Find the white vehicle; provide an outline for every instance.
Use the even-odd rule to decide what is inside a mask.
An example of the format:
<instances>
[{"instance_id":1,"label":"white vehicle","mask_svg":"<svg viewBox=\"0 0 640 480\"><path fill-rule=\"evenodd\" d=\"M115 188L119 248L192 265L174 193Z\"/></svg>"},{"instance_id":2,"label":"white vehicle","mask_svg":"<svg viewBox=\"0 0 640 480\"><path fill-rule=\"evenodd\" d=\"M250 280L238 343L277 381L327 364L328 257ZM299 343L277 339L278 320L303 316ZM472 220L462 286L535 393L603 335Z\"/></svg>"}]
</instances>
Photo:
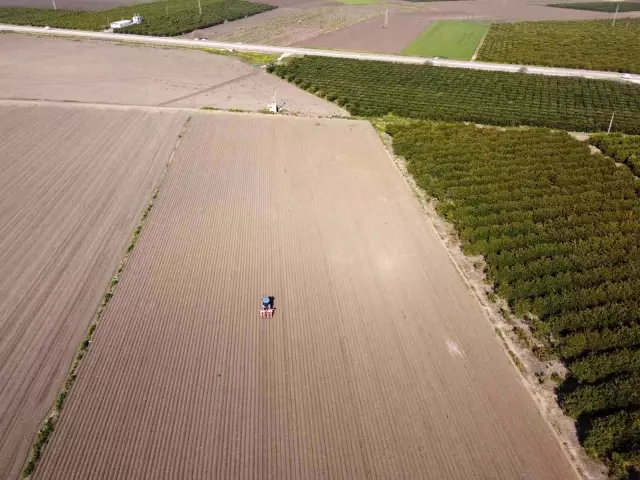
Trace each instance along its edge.
<instances>
[{"instance_id":1,"label":"white vehicle","mask_svg":"<svg viewBox=\"0 0 640 480\"><path fill-rule=\"evenodd\" d=\"M623 74L621 78L626 79L630 79L633 77L630 74L626 73L627 74Z\"/></svg>"}]
</instances>

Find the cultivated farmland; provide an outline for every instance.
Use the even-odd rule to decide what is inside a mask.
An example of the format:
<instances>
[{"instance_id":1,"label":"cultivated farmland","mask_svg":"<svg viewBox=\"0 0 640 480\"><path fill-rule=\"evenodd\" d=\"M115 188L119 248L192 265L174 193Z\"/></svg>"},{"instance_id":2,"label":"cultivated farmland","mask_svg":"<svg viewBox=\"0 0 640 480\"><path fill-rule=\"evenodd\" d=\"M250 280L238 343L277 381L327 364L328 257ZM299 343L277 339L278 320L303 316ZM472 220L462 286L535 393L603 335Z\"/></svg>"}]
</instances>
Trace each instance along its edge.
<instances>
[{"instance_id":1,"label":"cultivated farmland","mask_svg":"<svg viewBox=\"0 0 640 480\"><path fill-rule=\"evenodd\" d=\"M364 116L381 116L389 113L403 117L455 121L468 121L477 123L512 126L517 125L544 126L576 131L601 131L607 129L612 114L615 110L614 130L629 133L640 133L640 85L578 78L553 77L520 73L497 72L398 64L382 62L316 57L301 57L275 66L274 73L310 92L341 105L352 114Z\"/></svg>"},{"instance_id":2,"label":"cultivated farmland","mask_svg":"<svg viewBox=\"0 0 640 480\"><path fill-rule=\"evenodd\" d=\"M619 134L607 134L601 133L591 135L589 141L593 145L600 149L606 155L621 163L626 164L635 176L640 177L640 136L630 136Z\"/></svg>"},{"instance_id":3,"label":"cultivated farmland","mask_svg":"<svg viewBox=\"0 0 640 480\"><path fill-rule=\"evenodd\" d=\"M504 297L517 316L524 316L537 337L543 341L541 348L550 350L567 365L570 374L559 390L560 404L568 415L578 420L578 428L588 452L608 462L616 474L628 473L631 479L640 472L640 455L637 449L640 433L636 411L640 405L640 308L638 302L640 262L640 186L627 168L616 166L611 159L591 153L587 145L572 138L568 134L541 129L509 129L505 131L460 124L437 124L426 122L402 122L388 126L396 152L406 158L416 182L439 201L438 212L453 223L468 254L485 256L487 276L496 293Z\"/></svg>"},{"instance_id":4,"label":"cultivated farmland","mask_svg":"<svg viewBox=\"0 0 640 480\"><path fill-rule=\"evenodd\" d=\"M232 32L209 36L217 41L278 45L285 46L337 30L380 15L384 12L384 6L368 5L346 5L338 6L334 5L295 10L285 16L276 16L269 18L262 22L237 29Z\"/></svg>"},{"instance_id":5,"label":"cultivated farmland","mask_svg":"<svg viewBox=\"0 0 640 480\"><path fill-rule=\"evenodd\" d=\"M604 2L569 3L564 3L549 5L554 7L571 9L593 11L614 13L615 12L629 12L640 11L640 2L628 1L606 1Z\"/></svg>"},{"instance_id":6,"label":"cultivated farmland","mask_svg":"<svg viewBox=\"0 0 640 480\"><path fill-rule=\"evenodd\" d=\"M0 105L0 206L0 478L17 478L32 438L60 390L71 361L125 248L134 227L171 152L184 119L182 114L124 112L45 107L25 108Z\"/></svg>"},{"instance_id":7,"label":"cultivated farmland","mask_svg":"<svg viewBox=\"0 0 640 480\"><path fill-rule=\"evenodd\" d=\"M276 87L285 112L313 116L349 115L346 111L333 104L301 90L258 68L246 64L235 58L187 49L168 49L94 41L74 41L60 38L28 36L12 34L0 34L0 50L2 54L0 61L0 98L45 100L151 106L232 108L257 111L266 108ZM129 65L124 69L117 69L118 64Z\"/></svg>"},{"instance_id":8,"label":"cultivated farmland","mask_svg":"<svg viewBox=\"0 0 640 480\"><path fill-rule=\"evenodd\" d=\"M250 2L242 0L201 0L201 13L197 3L190 0L174 0L170 2L157 0L153 2L113 8L101 11L79 11L26 8L0 8L0 23L37 26L48 26L60 28L90 30L101 30L109 27L111 21L123 18L130 18L135 15L141 15L144 20L142 24L120 29L118 33L127 33L162 36L175 36L190 32L199 28L204 28L263 12L276 7L270 5Z\"/></svg>"},{"instance_id":9,"label":"cultivated farmland","mask_svg":"<svg viewBox=\"0 0 640 480\"><path fill-rule=\"evenodd\" d=\"M615 28L610 21L568 22L526 22L510 24L506 23L492 24L478 55L477 59L481 61L564 67L626 72L640 73L640 19L619 19Z\"/></svg>"},{"instance_id":10,"label":"cultivated farmland","mask_svg":"<svg viewBox=\"0 0 640 480\"><path fill-rule=\"evenodd\" d=\"M509 478L568 479L576 477L549 427L543 420L473 296L452 265L437 234L428 223L369 123L356 121L296 119L263 116L197 115L192 118L149 218L87 355L35 478L296 478ZM275 295L275 317L261 320L257 312L262 295Z\"/></svg>"},{"instance_id":11,"label":"cultivated farmland","mask_svg":"<svg viewBox=\"0 0 640 480\"><path fill-rule=\"evenodd\" d=\"M471 60L472 57L489 26L485 23L476 22L437 21L418 36L413 43L402 52L407 55L432 57L437 56L450 59Z\"/></svg>"}]
</instances>

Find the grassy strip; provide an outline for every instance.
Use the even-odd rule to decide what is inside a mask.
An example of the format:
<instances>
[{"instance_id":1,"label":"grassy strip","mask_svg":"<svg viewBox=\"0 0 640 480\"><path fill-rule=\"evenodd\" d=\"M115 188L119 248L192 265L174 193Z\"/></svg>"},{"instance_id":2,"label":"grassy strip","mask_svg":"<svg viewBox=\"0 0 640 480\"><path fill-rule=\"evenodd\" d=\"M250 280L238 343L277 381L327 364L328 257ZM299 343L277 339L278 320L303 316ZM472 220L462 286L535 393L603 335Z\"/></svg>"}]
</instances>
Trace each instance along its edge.
<instances>
[{"instance_id":1,"label":"grassy strip","mask_svg":"<svg viewBox=\"0 0 640 480\"><path fill-rule=\"evenodd\" d=\"M603 12L614 13L617 8L619 12L625 12L640 11L640 2L626 1L621 2L609 1L603 2L572 3L564 3L547 5L553 7L580 10Z\"/></svg>"},{"instance_id":2,"label":"grassy strip","mask_svg":"<svg viewBox=\"0 0 640 480\"><path fill-rule=\"evenodd\" d=\"M375 117L390 114L402 117L450 121L465 121L489 125L514 126L518 125L541 126L576 131L602 131L608 128L612 111L616 111L612 130L640 134L640 85L620 82L502 72L485 71L333 58L303 57L295 58L267 69L301 88L338 104L356 116Z\"/></svg>"},{"instance_id":3,"label":"grassy strip","mask_svg":"<svg viewBox=\"0 0 640 480\"><path fill-rule=\"evenodd\" d=\"M481 61L575 68L611 71L640 73L640 19L618 19L615 28L610 20L594 21L562 21L503 23L492 24L477 58Z\"/></svg>"},{"instance_id":4,"label":"grassy strip","mask_svg":"<svg viewBox=\"0 0 640 480\"><path fill-rule=\"evenodd\" d=\"M38 432L35 439L22 472L22 477L26 478L34 472L43 450L54 430L63 408L67 397L76 380L79 367L92 341L93 336L111 299L115 292L124 268L130 257L138 240L143 227L152 209L173 157L173 153L164 169L147 205L143 211L137 226L134 230L124 255L113 276L96 312L85 337L77 351L63 386L57 397L54 405ZM188 118L184 125L174 148L174 152L183 136L190 118Z\"/></svg>"},{"instance_id":5,"label":"grassy strip","mask_svg":"<svg viewBox=\"0 0 640 480\"><path fill-rule=\"evenodd\" d=\"M124 6L102 11L76 11L29 8L0 8L0 23L36 26L47 26L70 29L92 30L97 31L109 28L110 22L131 18L137 14L143 16L143 24L117 30L120 33L129 33L158 36L175 36L190 32L201 28L205 28L277 8L271 5L255 3L242 0L201 0L202 12L199 11L197 2L190 0L173 0L169 2L161 1Z\"/></svg>"},{"instance_id":6,"label":"grassy strip","mask_svg":"<svg viewBox=\"0 0 640 480\"><path fill-rule=\"evenodd\" d=\"M404 55L431 57L436 56L449 59L462 60L470 60L488 28L488 23L461 21L436 21L419 35L417 39L402 52Z\"/></svg>"}]
</instances>

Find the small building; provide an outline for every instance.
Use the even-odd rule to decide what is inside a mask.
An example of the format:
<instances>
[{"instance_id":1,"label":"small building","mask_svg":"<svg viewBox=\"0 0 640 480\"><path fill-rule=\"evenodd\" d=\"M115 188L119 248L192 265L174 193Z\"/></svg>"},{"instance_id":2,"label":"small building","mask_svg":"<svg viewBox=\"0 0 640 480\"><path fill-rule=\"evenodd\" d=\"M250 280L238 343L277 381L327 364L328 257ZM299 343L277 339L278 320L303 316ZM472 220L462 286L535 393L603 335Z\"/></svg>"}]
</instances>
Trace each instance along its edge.
<instances>
[{"instance_id":1,"label":"small building","mask_svg":"<svg viewBox=\"0 0 640 480\"><path fill-rule=\"evenodd\" d=\"M110 27L115 30L135 25L141 24L143 20L141 16L136 15L131 19L123 19L119 21L111 22Z\"/></svg>"}]
</instances>

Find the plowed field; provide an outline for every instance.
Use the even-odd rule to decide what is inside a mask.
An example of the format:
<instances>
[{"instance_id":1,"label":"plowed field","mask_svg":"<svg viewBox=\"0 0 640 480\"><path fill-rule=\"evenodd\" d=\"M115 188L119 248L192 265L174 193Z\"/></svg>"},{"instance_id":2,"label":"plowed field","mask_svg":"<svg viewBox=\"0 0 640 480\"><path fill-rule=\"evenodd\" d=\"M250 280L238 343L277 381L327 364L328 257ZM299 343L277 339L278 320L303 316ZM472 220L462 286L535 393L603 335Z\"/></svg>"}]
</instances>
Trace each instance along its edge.
<instances>
[{"instance_id":1,"label":"plowed field","mask_svg":"<svg viewBox=\"0 0 640 480\"><path fill-rule=\"evenodd\" d=\"M181 114L156 114L64 108L0 106L0 269L0 478L17 478L31 441L62 385L73 356L83 337L141 213L170 154L184 118Z\"/></svg>"},{"instance_id":2,"label":"plowed field","mask_svg":"<svg viewBox=\"0 0 640 480\"><path fill-rule=\"evenodd\" d=\"M56 430L35 475L38 479L107 478L248 478L299 479L322 478L430 478L571 479L574 473L472 295L450 261L439 239L367 122L226 115L197 115L192 119L136 247L81 368ZM262 295L275 296L275 317L262 320L257 313Z\"/></svg>"}]
</instances>

